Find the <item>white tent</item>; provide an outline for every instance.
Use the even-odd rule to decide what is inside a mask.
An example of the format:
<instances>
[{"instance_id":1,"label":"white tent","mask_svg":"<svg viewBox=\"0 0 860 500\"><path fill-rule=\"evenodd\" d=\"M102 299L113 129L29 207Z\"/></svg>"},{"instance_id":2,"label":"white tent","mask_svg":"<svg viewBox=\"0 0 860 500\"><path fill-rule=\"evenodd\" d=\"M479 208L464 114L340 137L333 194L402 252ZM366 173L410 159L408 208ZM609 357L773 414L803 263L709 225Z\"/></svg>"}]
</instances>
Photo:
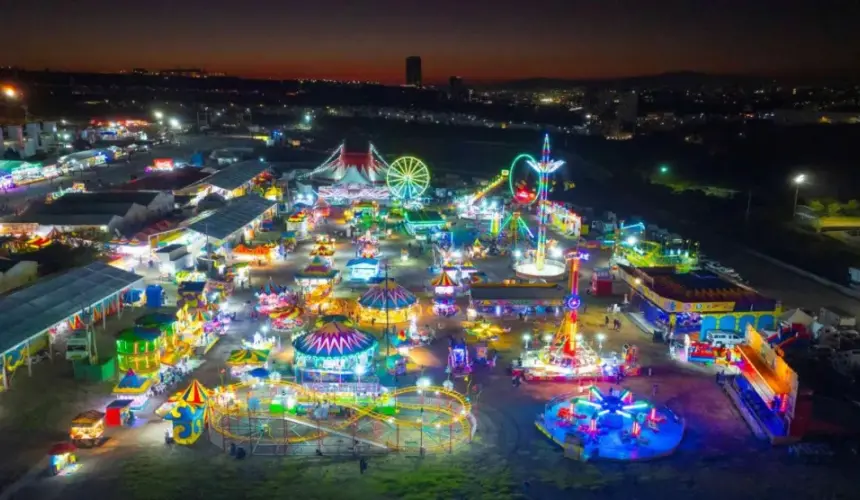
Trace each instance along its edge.
<instances>
[{"instance_id":1,"label":"white tent","mask_svg":"<svg viewBox=\"0 0 860 500\"><path fill-rule=\"evenodd\" d=\"M337 181L336 185L368 185L373 184L354 166L349 166L346 170L343 176Z\"/></svg>"},{"instance_id":2,"label":"white tent","mask_svg":"<svg viewBox=\"0 0 860 500\"><path fill-rule=\"evenodd\" d=\"M802 310L799 308L787 311L780 316L779 321L785 323L790 324L800 324L807 328L814 322L814 318Z\"/></svg>"}]
</instances>

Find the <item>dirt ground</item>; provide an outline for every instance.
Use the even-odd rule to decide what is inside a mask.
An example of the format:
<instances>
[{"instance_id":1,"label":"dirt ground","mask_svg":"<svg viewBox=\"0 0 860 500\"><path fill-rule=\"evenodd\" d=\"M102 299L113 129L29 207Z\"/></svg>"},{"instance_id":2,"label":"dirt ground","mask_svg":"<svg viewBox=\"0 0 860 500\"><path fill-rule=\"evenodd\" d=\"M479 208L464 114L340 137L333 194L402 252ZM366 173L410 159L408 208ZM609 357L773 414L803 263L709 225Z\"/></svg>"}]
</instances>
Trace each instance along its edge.
<instances>
[{"instance_id":1,"label":"dirt ground","mask_svg":"<svg viewBox=\"0 0 860 500\"><path fill-rule=\"evenodd\" d=\"M484 389L473 400L479 430L473 444L451 455L420 456L396 455L369 458L368 470L361 474L357 457L252 457L239 462L225 454L204 436L192 447L166 446L160 438L164 424L153 417L112 446L81 453L81 469L69 475L38 478L16 493L14 499L92 498L167 499L183 498L424 499L492 499L513 498L550 499L753 498L857 498L849 464L819 467L789 461L786 451L757 442L707 370L678 364L668 358L665 346L656 344L627 320L620 331L603 331L604 302L587 297L588 310L582 315L583 335L590 340L600 330L608 335L603 349L611 351L631 343L638 345L643 366L652 367L652 375L626 379L623 385L648 398L657 383L657 401L666 404L687 420L687 433L680 449L671 457L647 463L581 463L564 458L562 451L536 430L533 421L550 398L577 390L576 384L530 383L514 388L504 368L522 348L522 334L535 332L535 322L504 321L511 330L495 346L502 356L496 369L478 367L471 381ZM21 473L43 456L51 441L63 439L70 416L90 408L109 393L110 385L83 384L72 379L69 365L57 362L49 368L35 367L33 379L17 374L14 390L0 396L0 420L8 449L19 451L18 455L4 454L0 459L6 477ZM415 354L429 377L439 384L444 378L448 333L461 335L460 318L444 321L439 341ZM215 385L227 351L254 327L249 325L214 348L197 377L206 385ZM255 287L271 278L278 283L289 283L290 275L307 263L306 252L298 251L294 262L254 272ZM427 279L426 260L413 266L398 266L395 277L410 288L422 288ZM508 264L501 260L476 262L490 273L503 273ZM391 242L392 252L404 241ZM115 332L122 328L118 323L107 330ZM457 389L465 390L463 381L457 381ZM338 262L351 257L339 253Z\"/></svg>"}]
</instances>

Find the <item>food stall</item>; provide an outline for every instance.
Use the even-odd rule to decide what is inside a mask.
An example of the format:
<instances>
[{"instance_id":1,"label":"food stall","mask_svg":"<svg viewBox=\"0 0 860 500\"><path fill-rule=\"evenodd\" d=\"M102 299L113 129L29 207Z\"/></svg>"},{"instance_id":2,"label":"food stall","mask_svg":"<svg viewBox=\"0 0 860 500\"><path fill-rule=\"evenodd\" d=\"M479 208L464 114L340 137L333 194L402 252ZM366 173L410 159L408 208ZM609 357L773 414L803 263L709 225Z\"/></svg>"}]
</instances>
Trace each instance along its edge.
<instances>
[{"instance_id":1,"label":"food stall","mask_svg":"<svg viewBox=\"0 0 860 500\"><path fill-rule=\"evenodd\" d=\"M104 420L105 414L96 410L89 410L78 415L72 420L70 428L70 437L73 443L80 447L89 447L98 446L101 442L104 432Z\"/></svg>"}]
</instances>

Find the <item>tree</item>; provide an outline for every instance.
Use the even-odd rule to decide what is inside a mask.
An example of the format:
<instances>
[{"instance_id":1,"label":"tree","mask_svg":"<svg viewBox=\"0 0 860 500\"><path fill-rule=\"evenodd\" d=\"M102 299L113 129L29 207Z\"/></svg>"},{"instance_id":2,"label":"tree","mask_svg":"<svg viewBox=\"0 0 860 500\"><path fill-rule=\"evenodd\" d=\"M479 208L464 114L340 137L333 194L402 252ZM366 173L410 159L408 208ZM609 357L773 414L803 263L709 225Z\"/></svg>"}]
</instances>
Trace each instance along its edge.
<instances>
[{"instance_id":1,"label":"tree","mask_svg":"<svg viewBox=\"0 0 860 500\"><path fill-rule=\"evenodd\" d=\"M853 215L857 213L860 208L860 201L855 199L851 199L845 204L843 208L845 212Z\"/></svg>"},{"instance_id":2,"label":"tree","mask_svg":"<svg viewBox=\"0 0 860 500\"><path fill-rule=\"evenodd\" d=\"M842 205L837 202L832 202L827 205L826 209L827 215L832 217L840 214L842 210Z\"/></svg>"},{"instance_id":3,"label":"tree","mask_svg":"<svg viewBox=\"0 0 860 500\"><path fill-rule=\"evenodd\" d=\"M825 211L825 207L823 203L821 201L817 200L811 200L808 205L811 210L816 213L819 214L823 213Z\"/></svg>"}]
</instances>

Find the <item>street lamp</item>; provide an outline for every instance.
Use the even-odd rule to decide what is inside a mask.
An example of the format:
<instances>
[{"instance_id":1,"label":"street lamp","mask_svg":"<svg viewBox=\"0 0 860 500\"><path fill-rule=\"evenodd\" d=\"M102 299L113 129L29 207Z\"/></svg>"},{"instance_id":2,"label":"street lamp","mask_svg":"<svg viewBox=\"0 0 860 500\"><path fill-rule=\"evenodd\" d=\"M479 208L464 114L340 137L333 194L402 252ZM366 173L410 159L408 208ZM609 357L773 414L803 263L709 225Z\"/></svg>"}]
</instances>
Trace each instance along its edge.
<instances>
[{"instance_id":1,"label":"street lamp","mask_svg":"<svg viewBox=\"0 0 860 500\"><path fill-rule=\"evenodd\" d=\"M531 339L531 335L526 333L522 337L524 342L524 346L527 351L529 344L529 343Z\"/></svg>"},{"instance_id":2,"label":"street lamp","mask_svg":"<svg viewBox=\"0 0 860 500\"><path fill-rule=\"evenodd\" d=\"M172 118L169 120L169 124L171 128L175 129L179 129L180 127L180 123L178 119L176 118Z\"/></svg>"},{"instance_id":3,"label":"street lamp","mask_svg":"<svg viewBox=\"0 0 860 500\"><path fill-rule=\"evenodd\" d=\"M3 96L10 100L20 101L21 106L24 112L24 120L26 123L29 119L28 107L26 102L23 97L22 93L14 87L10 86L4 86L2 89Z\"/></svg>"},{"instance_id":4,"label":"street lamp","mask_svg":"<svg viewBox=\"0 0 860 500\"><path fill-rule=\"evenodd\" d=\"M544 335L544 340L548 346L551 343L554 337L553 334L548 333Z\"/></svg>"},{"instance_id":5,"label":"street lamp","mask_svg":"<svg viewBox=\"0 0 860 500\"><path fill-rule=\"evenodd\" d=\"M157 110L153 112L153 116L159 121L163 120L164 116L163 112Z\"/></svg>"},{"instance_id":6,"label":"street lamp","mask_svg":"<svg viewBox=\"0 0 860 500\"><path fill-rule=\"evenodd\" d=\"M606 339L606 335L603 333L597 333L595 337L598 343L598 347L599 353L602 353L603 344Z\"/></svg>"},{"instance_id":7,"label":"street lamp","mask_svg":"<svg viewBox=\"0 0 860 500\"><path fill-rule=\"evenodd\" d=\"M661 165L659 168L660 175L661 174L667 174L669 171L669 167L666 165Z\"/></svg>"},{"instance_id":8,"label":"street lamp","mask_svg":"<svg viewBox=\"0 0 860 500\"><path fill-rule=\"evenodd\" d=\"M797 174L792 180L796 187L794 200L793 207L793 214L792 212L793 218L796 216L796 212L798 200L800 186L805 183L807 178L805 174Z\"/></svg>"}]
</instances>

